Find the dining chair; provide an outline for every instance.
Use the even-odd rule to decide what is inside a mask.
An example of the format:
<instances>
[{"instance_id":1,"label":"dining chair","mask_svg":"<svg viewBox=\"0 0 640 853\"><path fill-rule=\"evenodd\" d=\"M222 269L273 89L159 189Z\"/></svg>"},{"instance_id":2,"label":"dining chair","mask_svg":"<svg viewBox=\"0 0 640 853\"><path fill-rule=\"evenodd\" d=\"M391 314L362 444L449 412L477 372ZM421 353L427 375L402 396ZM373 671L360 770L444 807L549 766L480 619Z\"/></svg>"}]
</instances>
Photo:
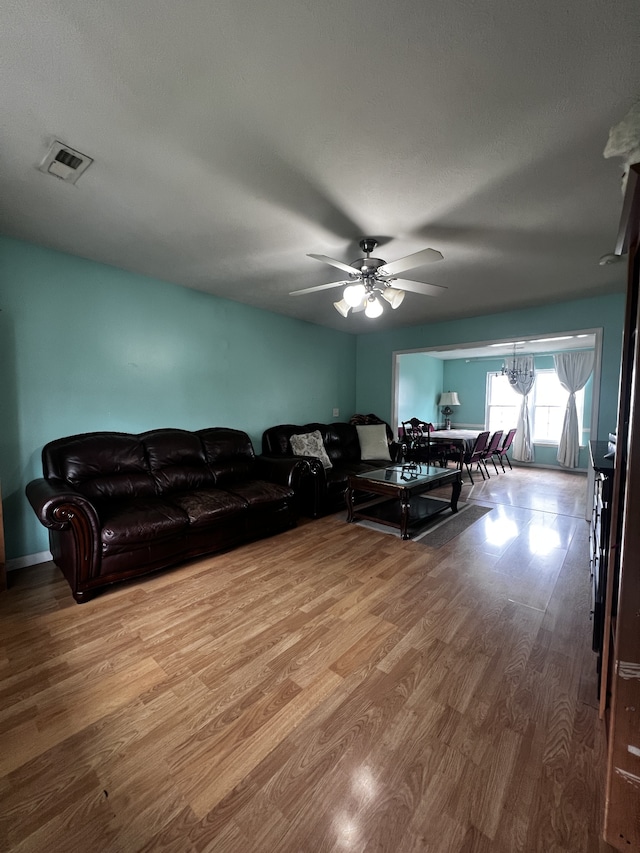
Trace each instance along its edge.
<instances>
[{"instance_id":1,"label":"dining chair","mask_svg":"<svg viewBox=\"0 0 640 853\"><path fill-rule=\"evenodd\" d=\"M493 455L498 457L498 459L502 467L503 472L505 472L503 461L505 458L511 470L512 468L507 452L510 448L516 433L518 429L510 429L501 447L495 450Z\"/></svg>"},{"instance_id":2,"label":"dining chair","mask_svg":"<svg viewBox=\"0 0 640 853\"><path fill-rule=\"evenodd\" d=\"M429 432L433 430L433 425L414 417L406 421L402 421L404 450L403 455L407 461L420 462L429 464L430 456L429 440L428 439Z\"/></svg>"},{"instance_id":3,"label":"dining chair","mask_svg":"<svg viewBox=\"0 0 640 853\"><path fill-rule=\"evenodd\" d=\"M483 459L483 454L489 442L489 431L482 431L477 437L471 450L464 453L462 460L467 469L472 485L474 484L471 467L475 463L482 476L483 480L486 479L483 469L484 462Z\"/></svg>"},{"instance_id":4,"label":"dining chair","mask_svg":"<svg viewBox=\"0 0 640 853\"><path fill-rule=\"evenodd\" d=\"M486 471L488 476L490 477L487 467L486 462L490 459L497 475L499 473L495 461L494 456L498 450L503 436L503 430L499 430L494 432L485 450L482 455L482 462Z\"/></svg>"}]
</instances>

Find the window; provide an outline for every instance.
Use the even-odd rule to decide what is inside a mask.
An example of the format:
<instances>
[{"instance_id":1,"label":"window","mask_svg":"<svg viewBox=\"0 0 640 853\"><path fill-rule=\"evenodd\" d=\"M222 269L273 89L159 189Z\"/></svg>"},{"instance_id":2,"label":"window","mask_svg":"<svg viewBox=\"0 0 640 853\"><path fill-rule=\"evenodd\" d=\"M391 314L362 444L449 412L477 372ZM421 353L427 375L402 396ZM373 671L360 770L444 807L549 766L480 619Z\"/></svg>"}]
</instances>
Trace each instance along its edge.
<instances>
[{"instance_id":1,"label":"window","mask_svg":"<svg viewBox=\"0 0 640 853\"><path fill-rule=\"evenodd\" d=\"M569 393L562 386L554 370L538 370L536 374L534 393L534 408L532 412L533 424L533 441L559 443ZM578 434L582 439L584 399L584 389L576 393L576 404L578 419Z\"/></svg>"},{"instance_id":2,"label":"window","mask_svg":"<svg viewBox=\"0 0 640 853\"><path fill-rule=\"evenodd\" d=\"M511 387L506 376L487 373L487 399L486 428L492 433L500 429L505 433L510 429L516 427L520 405L522 399Z\"/></svg>"},{"instance_id":3,"label":"window","mask_svg":"<svg viewBox=\"0 0 640 853\"><path fill-rule=\"evenodd\" d=\"M537 369L535 377L534 386L529 396L529 408L532 421L533 439L534 443L546 443L559 444L563 421L569 394L561 385L554 369ZM522 398L510 385L506 376L487 373L487 406L486 419L487 429L491 432L498 430L506 431L516 426ZM582 440L584 402L584 389L576 393L576 402L579 434Z\"/></svg>"}]
</instances>

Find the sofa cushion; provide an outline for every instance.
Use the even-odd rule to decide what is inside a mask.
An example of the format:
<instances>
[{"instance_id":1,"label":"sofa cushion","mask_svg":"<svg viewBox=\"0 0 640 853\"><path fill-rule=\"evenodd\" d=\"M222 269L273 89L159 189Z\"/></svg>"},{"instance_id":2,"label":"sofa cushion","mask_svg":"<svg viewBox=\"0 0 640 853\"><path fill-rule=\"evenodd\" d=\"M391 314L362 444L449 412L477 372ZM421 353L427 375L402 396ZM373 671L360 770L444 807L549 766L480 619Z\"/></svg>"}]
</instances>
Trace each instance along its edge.
<instances>
[{"instance_id":1,"label":"sofa cushion","mask_svg":"<svg viewBox=\"0 0 640 853\"><path fill-rule=\"evenodd\" d=\"M205 527L220 520L246 512L247 504L242 498L220 489L204 489L193 492L179 493L172 493L169 500L187 514L191 527Z\"/></svg>"},{"instance_id":2,"label":"sofa cushion","mask_svg":"<svg viewBox=\"0 0 640 853\"><path fill-rule=\"evenodd\" d=\"M325 469L331 468L332 464L325 449L321 433L318 431L300 434L293 434L290 439L291 447L295 456L304 456L315 457L319 459Z\"/></svg>"},{"instance_id":3,"label":"sofa cushion","mask_svg":"<svg viewBox=\"0 0 640 853\"><path fill-rule=\"evenodd\" d=\"M215 486L215 478L208 465L201 440L195 433L179 429L158 429L141 434L140 438L146 452L150 467L156 482L158 491L163 494L176 491L182 492Z\"/></svg>"},{"instance_id":4,"label":"sofa cushion","mask_svg":"<svg viewBox=\"0 0 640 853\"><path fill-rule=\"evenodd\" d=\"M360 461L360 447L355 426L347 423L337 422L325 426L322 432L325 447L328 455L334 465L343 464L349 464Z\"/></svg>"},{"instance_id":5,"label":"sofa cushion","mask_svg":"<svg viewBox=\"0 0 640 853\"><path fill-rule=\"evenodd\" d=\"M46 478L56 478L67 482L90 499L121 498L156 495L155 483L149 471L143 446L137 436L123 433L107 432L93 432L63 438L48 443L42 450L43 473Z\"/></svg>"},{"instance_id":6,"label":"sofa cushion","mask_svg":"<svg viewBox=\"0 0 640 853\"><path fill-rule=\"evenodd\" d=\"M244 479L253 475L255 466L255 456L250 438L247 433L236 429L215 427L201 430L197 432L202 442L206 459L215 478L216 485L223 488L229 483L233 483L237 478Z\"/></svg>"},{"instance_id":7,"label":"sofa cushion","mask_svg":"<svg viewBox=\"0 0 640 853\"><path fill-rule=\"evenodd\" d=\"M237 481L228 485L228 489L231 493L240 497L246 502L250 509L266 507L271 504L274 508L285 505L293 500L295 494L293 490L287 487L261 480L248 480L246 481Z\"/></svg>"},{"instance_id":8,"label":"sofa cushion","mask_svg":"<svg viewBox=\"0 0 640 853\"><path fill-rule=\"evenodd\" d=\"M153 542L164 537L174 537L186 532L189 523L186 511L159 498L141 499L136 498L130 502L103 502L99 509L102 524L101 541L103 555L138 549L146 543Z\"/></svg>"},{"instance_id":9,"label":"sofa cushion","mask_svg":"<svg viewBox=\"0 0 640 853\"><path fill-rule=\"evenodd\" d=\"M327 487L338 485L346 487L348 479L351 476L367 473L380 467L380 465L369 462L358 462L343 466L336 466L330 471L325 472Z\"/></svg>"},{"instance_id":10,"label":"sofa cushion","mask_svg":"<svg viewBox=\"0 0 640 853\"><path fill-rule=\"evenodd\" d=\"M362 461L377 460L391 461L386 427L385 423L376 425L356 425L357 432L360 445Z\"/></svg>"}]
</instances>

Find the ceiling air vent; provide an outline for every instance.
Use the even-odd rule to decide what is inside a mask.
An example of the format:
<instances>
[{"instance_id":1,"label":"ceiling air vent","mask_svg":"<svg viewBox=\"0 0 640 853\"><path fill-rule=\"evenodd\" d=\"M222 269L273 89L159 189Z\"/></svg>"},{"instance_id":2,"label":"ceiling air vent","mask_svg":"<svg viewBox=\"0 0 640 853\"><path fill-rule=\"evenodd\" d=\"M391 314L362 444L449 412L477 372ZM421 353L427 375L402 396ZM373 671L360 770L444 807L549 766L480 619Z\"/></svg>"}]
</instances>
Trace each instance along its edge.
<instances>
[{"instance_id":1,"label":"ceiling air vent","mask_svg":"<svg viewBox=\"0 0 640 853\"><path fill-rule=\"evenodd\" d=\"M57 140L51 145L44 159L38 168L43 172L54 176L69 183L75 184L80 176L92 163L93 159Z\"/></svg>"}]
</instances>

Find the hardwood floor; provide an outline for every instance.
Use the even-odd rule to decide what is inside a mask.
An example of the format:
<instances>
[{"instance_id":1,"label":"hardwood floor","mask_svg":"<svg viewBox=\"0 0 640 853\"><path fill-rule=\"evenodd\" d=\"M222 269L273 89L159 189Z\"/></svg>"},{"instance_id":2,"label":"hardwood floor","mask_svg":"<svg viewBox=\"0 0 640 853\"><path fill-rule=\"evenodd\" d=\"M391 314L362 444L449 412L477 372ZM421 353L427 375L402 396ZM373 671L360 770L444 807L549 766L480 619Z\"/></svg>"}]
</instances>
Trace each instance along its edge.
<instances>
[{"instance_id":1,"label":"hardwood floor","mask_svg":"<svg viewBox=\"0 0 640 853\"><path fill-rule=\"evenodd\" d=\"M441 549L371 531L330 517L300 525L296 530L115 589L78 606L52 563L14 574L10 590L0 596L1 850L14 851L175 851L179 853L317 853L321 851L559 853L612 850L600 838L605 744L597 714L595 657L590 649L588 527L584 518L585 476L519 469L463 489L462 499L480 502L494 509Z\"/></svg>"}]
</instances>

